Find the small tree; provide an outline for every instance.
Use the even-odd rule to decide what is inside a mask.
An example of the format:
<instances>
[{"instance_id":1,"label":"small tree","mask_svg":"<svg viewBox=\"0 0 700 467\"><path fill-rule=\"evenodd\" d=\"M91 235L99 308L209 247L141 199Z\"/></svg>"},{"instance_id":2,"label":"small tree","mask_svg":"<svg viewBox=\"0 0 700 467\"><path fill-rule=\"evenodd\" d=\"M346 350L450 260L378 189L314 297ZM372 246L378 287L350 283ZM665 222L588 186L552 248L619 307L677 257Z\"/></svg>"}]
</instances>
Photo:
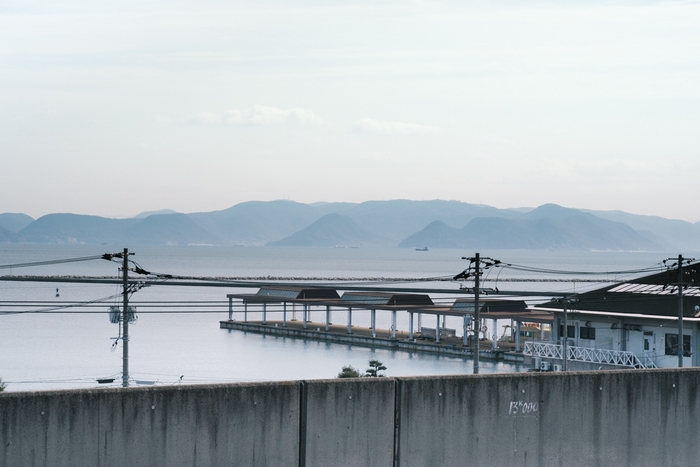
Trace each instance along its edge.
<instances>
[{"instance_id":1,"label":"small tree","mask_svg":"<svg viewBox=\"0 0 700 467\"><path fill-rule=\"evenodd\" d=\"M387 370L387 367L383 365L383 363L377 360L370 360L369 363L370 368L367 369L365 373L365 377L382 377L385 375L379 373L379 371Z\"/></svg>"},{"instance_id":2,"label":"small tree","mask_svg":"<svg viewBox=\"0 0 700 467\"><path fill-rule=\"evenodd\" d=\"M6 387L6 386L5 382L4 384L1 377L0 379L0 392L3 392Z\"/></svg>"},{"instance_id":3,"label":"small tree","mask_svg":"<svg viewBox=\"0 0 700 467\"><path fill-rule=\"evenodd\" d=\"M339 378L355 378L360 377L359 371L353 367L349 365L342 367L342 371L336 376Z\"/></svg>"}]
</instances>

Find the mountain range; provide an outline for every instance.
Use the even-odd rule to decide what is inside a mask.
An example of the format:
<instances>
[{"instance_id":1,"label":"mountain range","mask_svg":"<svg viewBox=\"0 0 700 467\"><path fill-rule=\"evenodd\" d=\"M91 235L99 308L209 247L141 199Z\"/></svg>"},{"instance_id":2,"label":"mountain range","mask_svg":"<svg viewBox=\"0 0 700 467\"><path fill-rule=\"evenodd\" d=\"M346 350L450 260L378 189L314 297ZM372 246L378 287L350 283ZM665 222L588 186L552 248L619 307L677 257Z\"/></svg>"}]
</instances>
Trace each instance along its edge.
<instances>
[{"instance_id":1,"label":"mountain range","mask_svg":"<svg viewBox=\"0 0 700 467\"><path fill-rule=\"evenodd\" d=\"M306 204L285 200L265 202L254 201L241 203L220 211L184 214L168 210L141 213L133 218L119 219L64 213L48 214L35 220L24 214L10 213L0 214L0 243L56 243L134 245L213 245L341 247L397 247L602 250L609 251L700 251L700 224L651 216L636 215L620 211L595 211L574 209L548 204L535 208L501 209L484 205L442 200L420 201L405 200L371 201L360 203L320 203Z\"/></svg>"}]
</instances>

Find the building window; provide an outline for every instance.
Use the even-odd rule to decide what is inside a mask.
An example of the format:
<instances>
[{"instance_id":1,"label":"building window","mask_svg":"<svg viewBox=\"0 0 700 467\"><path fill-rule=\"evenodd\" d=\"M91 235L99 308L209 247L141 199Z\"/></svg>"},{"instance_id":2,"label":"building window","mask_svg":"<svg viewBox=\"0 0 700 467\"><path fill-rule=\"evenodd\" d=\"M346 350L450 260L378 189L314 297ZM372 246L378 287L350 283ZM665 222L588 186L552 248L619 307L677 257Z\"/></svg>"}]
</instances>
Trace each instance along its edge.
<instances>
[{"instance_id":1,"label":"building window","mask_svg":"<svg viewBox=\"0 0 700 467\"><path fill-rule=\"evenodd\" d=\"M583 339L595 340L595 333L596 329L592 327L581 327L580 330L580 338Z\"/></svg>"},{"instance_id":2,"label":"building window","mask_svg":"<svg viewBox=\"0 0 700 467\"><path fill-rule=\"evenodd\" d=\"M678 355L678 334L665 334L665 355ZM683 335L683 356L686 357L690 356L691 342L691 336L687 335Z\"/></svg>"},{"instance_id":3,"label":"building window","mask_svg":"<svg viewBox=\"0 0 700 467\"><path fill-rule=\"evenodd\" d=\"M567 327L567 337L570 338L575 338L576 336L576 330L575 326L569 325ZM564 332L563 329L563 324L560 324L559 329L559 336L562 337Z\"/></svg>"}]
</instances>

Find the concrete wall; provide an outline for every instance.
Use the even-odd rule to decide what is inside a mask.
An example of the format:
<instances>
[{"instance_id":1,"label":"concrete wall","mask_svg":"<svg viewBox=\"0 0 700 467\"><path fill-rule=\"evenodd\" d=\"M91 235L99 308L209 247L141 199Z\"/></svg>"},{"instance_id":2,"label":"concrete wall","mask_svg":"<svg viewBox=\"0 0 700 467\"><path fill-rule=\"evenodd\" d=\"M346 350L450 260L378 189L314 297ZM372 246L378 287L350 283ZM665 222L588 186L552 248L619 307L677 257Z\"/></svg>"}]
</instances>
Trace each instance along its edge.
<instances>
[{"instance_id":1,"label":"concrete wall","mask_svg":"<svg viewBox=\"0 0 700 467\"><path fill-rule=\"evenodd\" d=\"M399 430L398 465L405 466L446 465L591 466L695 466L700 464L700 443L696 442L700 419L699 389L700 372L696 369L667 371L663 370L502 375L471 378L460 377L432 379L420 378L399 381Z\"/></svg>"},{"instance_id":2,"label":"concrete wall","mask_svg":"<svg viewBox=\"0 0 700 467\"><path fill-rule=\"evenodd\" d=\"M586 466L699 466L700 444L697 440L700 416L700 369L687 369L523 374L312 381L284 383L267 383L0 394L0 467L11 466L215 466L230 465L263 466L401 466L451 465Z\"/></svg>"},{"instance_id":3,"label":"concrete wall","mask_svg":"<svg viewBox=\"0 0 700 467\"><path fill-rule=\"evenodd\" d=\"M301 446L304 453L302 466L346 467L357 466L391 466L394 453L394 423L395 381L387 378L373 378L369 379L347 379L335 381L310 381L304 383L306 425L305 430L305 444Z\"/></svg>"},{"instance_id":4,"label":"concrete wall","mask_svg":"<svg viewBox=\"0 0 700 467\"><path fill-rule=\"evenodd\" d=\"M155 466L296 465L298 461L300 387L297 383L277 384L262 383L219 386L189 386L149 389L71 391L36 393L0 393L0 466L92 467L109 466L151 467Z\"/></svg>"}]
</instances>

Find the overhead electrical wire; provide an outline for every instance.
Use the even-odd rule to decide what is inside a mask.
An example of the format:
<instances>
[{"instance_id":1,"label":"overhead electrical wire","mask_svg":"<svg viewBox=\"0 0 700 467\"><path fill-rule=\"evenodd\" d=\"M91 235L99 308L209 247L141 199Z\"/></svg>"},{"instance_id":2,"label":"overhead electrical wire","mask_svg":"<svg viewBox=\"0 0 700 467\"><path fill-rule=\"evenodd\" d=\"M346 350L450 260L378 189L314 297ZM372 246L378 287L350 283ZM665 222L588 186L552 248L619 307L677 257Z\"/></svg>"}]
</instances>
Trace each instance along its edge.
<instances>
[{"instance_id":1,"label":"overhead electrical wire","mask_svg":"<svg viewBox=\"0 0 700 467\"><path fill-rule=\"evenodd\" d=\"M43 309L32 310L14 311L0 311L0 315L24 314L33 313L48 313L66 309L87 306L94 304L106 302L115 298L115 294L111 296L105 297L85 302L75 302L60 306L51 307ZM117 298L120 295L116 295ZM85 313L84 311L79 313Z\"/></svg>"},{"instance_id":2,"label":"overhead electrical wire","mask_svg":"<svg viewBox=\"0 0 700 467\"><path fill-rule=\"evenodd\" d=\"M105 259L105 255L97 255L93 256L63 259L57 260L51 260L34 262L26 263L21 263L5 265L0 265L0 269L10 269L28 267L50 265L68 263L85 261L89 261L99 259Z\"/></svg>"},{"instance_id":3,"label":"overhead electrical wire","mask_svg":"<svg viewBox=\"0 0 700 467\"><path fill-rule=\"evenodd\" d=\"M639 274L653 272L662 272L665 270L661 263L658 263L649 267L627 270L609 271L572 271L544 268L540 268L509 263L499 263L493 267L501 267L524 272L548 274L561 275L620 275Z\"/></svg>"},{"instance_id":4,"label":"overhead electrical wire","mask_svg":"<svg viewBox=\"0 0 700 467\"><path fill-rule=\"evenodd\" d=\"M491 258L484 269L487 273L483 280L490 281L489 277L492 268L501 268L496 276L496 284L499 280L505 282L509 278L501 279L501 272L506 269L537 274L570 275L616 275L639 274L647 272L653 272L674 267L676 263L670 266L666 266L666 261L644 268L614 271L572 271L533 267L511 263L505 263ZM246 285L248 281L224 278L192 276L184 276L162 273L153 273L146 270L133 260L128 260L134 267L128 269L135 273L147 276L142 281L130 283L127 293L131 295L142 288L162 282L184 280L216 282L215 283ZM86 311L63 311L71 308L84 307L118 298L124 293L116 293L114 295L86 302L81 302L33 310L0 312L0 314L39 313L90 313ZM117 253L67 259L7 265L0 265L0 269L35 266L101 259L117 262L113 258L122 258L122 253ZM407 278L403 281L386 280L343 282L337 286L360 285L369 286L387 284L408 283L424 281L442 281L455 280L459 275L454 277L450 276L438 276L423 278ZM178 308L185 305L169 305L165 302L150 302L154 304L141 304L140 307L159 308ZM550 279L559 282L611 282L608 280L584 279ZM526 293L528 297L532 296L533 292L527 291L509 291L508 294ZM468 278L473 266L471 266L461 274L462 278ZM321 286L333 286L335 281L311 284ZM556 292L535 292L542 297L547 297ZM188 302L188 306L201 306L202 302ZM521 281L526 282L532 279L522 278L512 278L513 281ZM173 311L153 311L149 313L180 313ZM199 310L194 312L198 313L207 312L216 313L221 311L209 311ZM261 284L251 283L252 288ZM652 297L644 296L645 301ZM533 282L543 281L535 279ZM622 282L617 279L613 282ZM279 285L288 285L280 282Z\"/></svg>"}]
</instances>

